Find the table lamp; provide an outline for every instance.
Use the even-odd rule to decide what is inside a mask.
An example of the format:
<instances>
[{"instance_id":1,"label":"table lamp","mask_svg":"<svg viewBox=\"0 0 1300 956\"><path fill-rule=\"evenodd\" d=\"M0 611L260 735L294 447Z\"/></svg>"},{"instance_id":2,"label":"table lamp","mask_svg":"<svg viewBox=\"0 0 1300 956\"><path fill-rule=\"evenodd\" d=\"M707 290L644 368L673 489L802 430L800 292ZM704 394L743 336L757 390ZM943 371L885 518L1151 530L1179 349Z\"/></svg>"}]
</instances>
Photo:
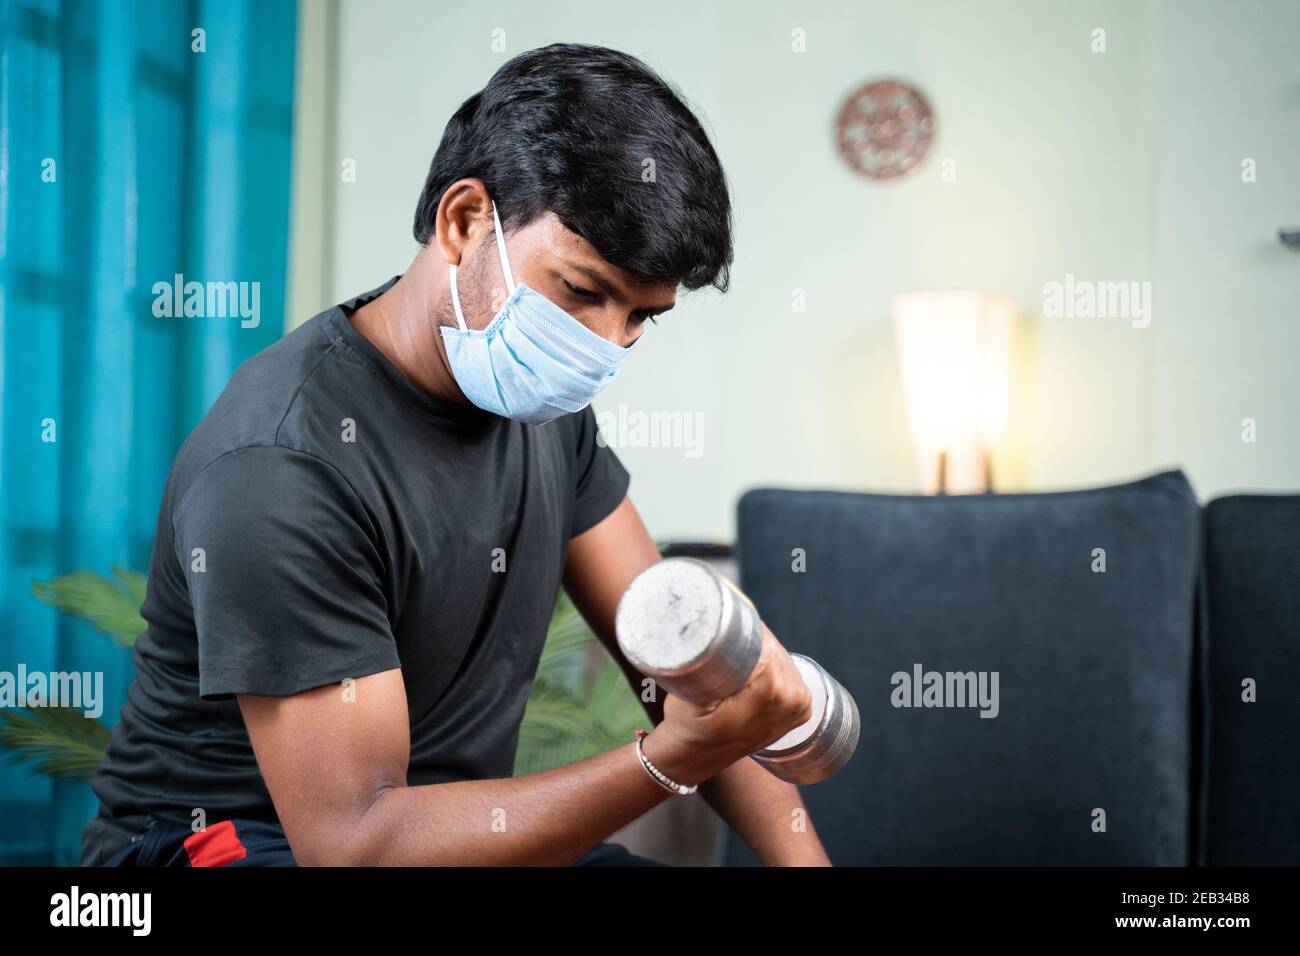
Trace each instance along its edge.
<instances>
[{"instance_id":1,"label":"table lamp","mask_svg":"<svg viewBox=\"0 0 1300 956\"><path fill-rule=\"evenodd\" d=\"M992 492L992 450L1003 432L1007 414L1011 344L1015 313L1014 303L1005 295L979 290L907 292L893 297L892 314L908 419L920 474L921 489L924 494Z\"/></svg>"}]
</instances>

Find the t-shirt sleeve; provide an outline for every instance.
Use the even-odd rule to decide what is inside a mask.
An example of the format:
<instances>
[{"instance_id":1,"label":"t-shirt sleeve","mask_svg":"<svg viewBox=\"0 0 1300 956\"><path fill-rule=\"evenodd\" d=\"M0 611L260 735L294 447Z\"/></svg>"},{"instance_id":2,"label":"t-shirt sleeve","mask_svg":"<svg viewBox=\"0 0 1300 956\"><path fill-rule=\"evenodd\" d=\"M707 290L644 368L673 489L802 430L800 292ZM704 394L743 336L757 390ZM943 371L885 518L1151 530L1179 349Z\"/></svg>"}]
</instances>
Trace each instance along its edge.
<instances>
[{"instance_id":1,"label":"t-shirt sleeve","mask_svg":"<svg viewBox=\"0 0 1300 956\"><path fill-rule=\"evenodd\" d=\"M574 416L576 428L575 491L576 495L570 536L574 537L591 528L611 513L621 502L626 495L630 480L629 474L613 450L601 438L593 409L589 406Z\"/></svg>"},{"instance_id":2,"label":"t-shirt sleeve","mask_svg":"<svg viewBox=\"0 0 1300 956\"><path fill-rule=\"evenodd\" d=\"M219 701L240 693L280 697L401 666L388 620L381 557L373 527L355 491L334 467L312 455L280 447L260 446L231 451L205 467L184 494L173 513L177 560L187 581L197 635L200 697Z\"/></svg>"}]
</instances>

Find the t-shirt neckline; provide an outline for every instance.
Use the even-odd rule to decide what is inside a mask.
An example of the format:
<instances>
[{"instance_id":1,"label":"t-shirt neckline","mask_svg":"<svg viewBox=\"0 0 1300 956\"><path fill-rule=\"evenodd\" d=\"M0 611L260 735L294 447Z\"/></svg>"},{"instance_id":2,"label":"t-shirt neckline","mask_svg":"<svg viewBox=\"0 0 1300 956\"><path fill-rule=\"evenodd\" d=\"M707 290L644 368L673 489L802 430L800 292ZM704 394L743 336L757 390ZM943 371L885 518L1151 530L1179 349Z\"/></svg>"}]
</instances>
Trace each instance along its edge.
<instances>
[{"instance_id":1,"label":"t-shirt neckline","mask_svg":"<svg viewBox=\"0 0 1300 956\"><path fill-rule=\"evenodd\" d=\"M398 391L401 396L425 413L462 424L489 427L505 420L500 417L470 403L458 404L436 397L411 381L364 335L353 325L350 316L361 306L389 290L402 276L396 275L377 287L333 307L328 311L327 322L332 328L332 337L341 338Z\"/></svg>"}]
</instances>

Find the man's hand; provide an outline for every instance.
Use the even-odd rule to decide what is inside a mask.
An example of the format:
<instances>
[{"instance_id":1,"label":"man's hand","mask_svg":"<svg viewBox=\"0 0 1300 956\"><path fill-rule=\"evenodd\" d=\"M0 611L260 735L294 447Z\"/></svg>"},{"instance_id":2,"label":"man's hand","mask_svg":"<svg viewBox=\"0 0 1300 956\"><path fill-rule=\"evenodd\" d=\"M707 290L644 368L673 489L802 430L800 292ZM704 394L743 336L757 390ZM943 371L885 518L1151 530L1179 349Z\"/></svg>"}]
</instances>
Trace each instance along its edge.
<instances>
[{"instance_id":1,"label":"man's hand","mask_svg":"<svg viewBox=\"0 0 1300 956\"><path fill-rule=\"evenodd\" d=\"M614 623L618 600L637 574L662 558L630 499L626 497L614 512L570 543L564 583L573 601L612 657L618 662L657 728L644 741L647 756L673 778L689 785L703 779L699 792L768 865L830 865L796 786L771 775L747 755L766 746L808 717L803 698L811 698L790 658L769 631L765 631L761 662L744 690L721 703L700 708L659 692L647 700L643 693L645 676L628 662L617 645ZM756 723L753 734L748 736L743 724L752 718ZM732 754L728 762L720 764L719 753ZM794 711L799 718L785 726Z\"/></svg>"},{"instance_id":2,"label":"man's hand","mask_svg":"<svg viewBox=\"0 0 1300 956\"><path fill-rule=\"evenodd\" d=\"M662 741L647 741L647 756L666 773L670 771L649 748L653 744L667 748L669 738L680 741L682 748L707 766L709 755L720 754L719 771L745 756L762 749L812 717L812 696L790 656L766 627L760 657L746 685L733 696L714 703L696 704L671 694L664 696L664 719L657 729ZM685 780L689 785L698 781Z\"/></svg>"}]
</instances>

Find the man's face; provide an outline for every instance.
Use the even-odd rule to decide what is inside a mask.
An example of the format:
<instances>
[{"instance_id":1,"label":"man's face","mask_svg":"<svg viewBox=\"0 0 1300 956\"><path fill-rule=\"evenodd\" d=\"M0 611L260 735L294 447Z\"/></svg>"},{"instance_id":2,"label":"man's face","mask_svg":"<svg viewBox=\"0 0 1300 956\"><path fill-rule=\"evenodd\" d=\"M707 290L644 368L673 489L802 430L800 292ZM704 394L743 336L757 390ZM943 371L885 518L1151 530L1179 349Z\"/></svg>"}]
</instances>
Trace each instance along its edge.
<instances>
[{"instance_id":1,"label":"man's face","mask_svg":"<svg viewBox=\"0 0 1300 956\"><path fill-rule=\"evenodd\" d=\"M609 342L625 349L641 336L649 319L674 307L676 284L639 282L624 271L604 260L586 240L565 227L553 213L548 213L526 226L509 233L506 240L508 258L515 282L529 286ZM507 299L508 292L489 218L486 227L478 230L458 284L468 327L480 330L488 325Z\"/></svg>"}]
</instances>

